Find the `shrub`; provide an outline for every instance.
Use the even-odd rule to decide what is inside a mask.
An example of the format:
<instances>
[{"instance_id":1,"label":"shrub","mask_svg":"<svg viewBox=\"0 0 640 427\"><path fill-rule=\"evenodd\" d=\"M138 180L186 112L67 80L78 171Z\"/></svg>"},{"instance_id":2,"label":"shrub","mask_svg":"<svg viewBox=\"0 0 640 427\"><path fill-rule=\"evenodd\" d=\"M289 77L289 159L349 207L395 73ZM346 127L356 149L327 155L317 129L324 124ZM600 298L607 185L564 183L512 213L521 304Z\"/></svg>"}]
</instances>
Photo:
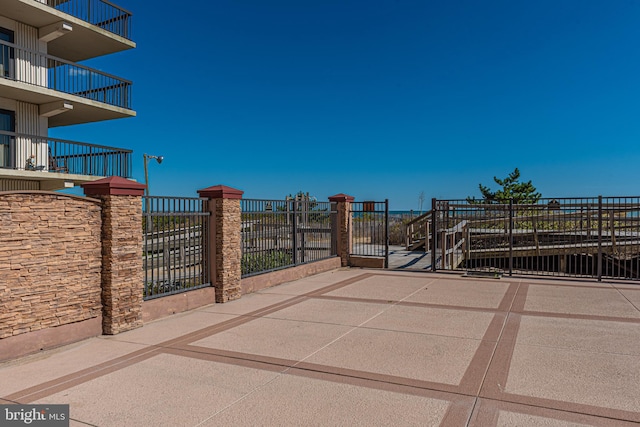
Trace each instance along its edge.
<instances>
[{"instance_id":1,"label":"shrub","mask_svg":"<svg viewBox=\"0 0 640 427\"><path fill-rule=\"evenodd\" d=\"M242 275L246 275L279 268L285 267L293 264L293 256L288 252L280 250L274 250L274 251L254 253L244 253L241 260L241 267Z\"/></svg>"}]
</instances>

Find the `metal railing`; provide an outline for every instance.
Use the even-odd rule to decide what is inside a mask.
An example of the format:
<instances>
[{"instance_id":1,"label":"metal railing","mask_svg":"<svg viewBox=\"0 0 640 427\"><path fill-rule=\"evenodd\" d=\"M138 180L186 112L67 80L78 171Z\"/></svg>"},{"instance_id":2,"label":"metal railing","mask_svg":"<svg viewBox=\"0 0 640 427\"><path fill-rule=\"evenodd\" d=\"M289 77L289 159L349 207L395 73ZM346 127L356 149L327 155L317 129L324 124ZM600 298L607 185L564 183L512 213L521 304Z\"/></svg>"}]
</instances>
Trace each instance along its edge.
<instances>
[{"instance_id":1,"label":"metal railing","mask_svg":"<svg viewBox=\"0 0 640 427\"><path fill-rule=\"evenodd\" d=\"M385 257L385 268L388 268L389 238L389 220L388 199L383 202L376 202L372 201L356 202L351 202L351 225L352 229L351 236L352 241L350 255L362 256Z\"/></svg>"},{"instance_id":2,"label":"metal railing","mask_svg":"<svg viewBox=\"0 0 640 427\"><path fill-rule=\"evenodd\" d=\"M545 198L535 203L521 204L494 204L456 200L434 200L436 237L431 248L434 268L458 268L474 271L560 276L626 279L640 279L640 197L598 197L585 198Z\"/></svg>"},{"instance_id":3,"label":"metal railing","mask_svg":"<svg viewBox=\"0 0 640 427\"><path fill-rule=\"evenodd\" d=\"M0 77L62 92L123 108L131 109L131 82L109 74L46 54L23 48L11 43L0 41Z\"/></svg>"},{"instance_id":4,"label":"metal railing","mask_svg":"<svg viewBox=\"0 0 640 427\"><path fill-rule=\"evenodd\" d=\"M241 231L242 241L242 255L241 262L242 278L320 260L336 256L336 252L335 206L328 202L319 202L312 200L267 200L241 199L242 219Z\"/></svg>"},{"instance_id":5,"label":"metal railing","mask_svg":"<svg viewBox=\"0 0 640 427\"><path fill-rule=\"evenodd\" d=\"M144 298L146 300L210 286L207 261L208 257L207 241L209 212L207 205L207 199L174 197L144 196L143 201L143 246Z\"/></svg>"},{"instance_id":6,"label":"metal railing","mask_svg":"<svg viewBox=\"0 0 640 427\"><path fill-rule=\"evenodd\" d=\"M74 174L90 176L117 176L127 178L132 175L132 150L71 141L11 132L0 131L0 168L35 171L43 171Z\"/></svg>"},{"instance_id":7,"label":"metal railing","mask_svg":"<svg viewBox=\"0 0 640 427\"><path fill-rule=\"evenodd\" d=\"M105 30L128 39L131 39L131 20L132 14L128 11L105 0L46 0L45 4L58 10L97 26ZM42 1L34 0L40 2Z\"/></svg>"}]
</instances>

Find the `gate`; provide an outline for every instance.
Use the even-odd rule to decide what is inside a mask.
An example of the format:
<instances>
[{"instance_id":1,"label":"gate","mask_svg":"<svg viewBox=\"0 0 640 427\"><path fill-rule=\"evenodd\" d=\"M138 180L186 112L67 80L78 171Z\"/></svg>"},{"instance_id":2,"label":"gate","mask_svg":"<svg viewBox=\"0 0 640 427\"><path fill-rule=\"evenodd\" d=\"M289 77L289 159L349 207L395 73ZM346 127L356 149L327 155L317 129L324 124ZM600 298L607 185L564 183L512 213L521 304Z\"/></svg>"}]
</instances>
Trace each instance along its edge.
<instances>
[{"instance_id":1,"label":"gate","mask_svg":"<svg viewBox=\"0 0 640 427\"><path fill-rule=\"evenodd\" d=\"M365 257L384 257L384 268L388 268L389 248L389 219L388 198L383 202L368 201L358 202L352 202L350 215L351 227L351 248L350 255Z\"/></svg>"},{"instance_id":2,"label":"gate","mask_svg":"<svg viewBox=\"0 0 640 427\"><path fill-rule=\"evenodd\" d=\"M434 235L431 244L432 265L434 269L456 269L493 274L528 274L556 276L628 279L640 280L640 197L605 197L599 196L591 198L567 198L541 199L534 203L514 203L502 204L471 200L433 200Z\"/></svg>"},{"instance_id":3,"label":"gate","mask_svg":"<svg viewBox=\"0 0 640 427\"><path fill-rule=\"evenodd\" d=\"M144 296L145 300L183 292L210 286L207 262L207 244L209 212L206 199L200 198L145 196L143 200L143 246Z\"/></svg>"},{"instance_id":4,"label":"gate","mask_svg":"<svg viewBox=\"0 0 640 427\"><path fill-rule=\"evenodd\" d=\"M242 255L241 260L241 274L243 278L329 258L336 256L336 243L332 226L335 222L336 211L331 203L318 201L307 196L284 200L241 199L242 220L241 229Z\"/></svg>"}]
</instances>

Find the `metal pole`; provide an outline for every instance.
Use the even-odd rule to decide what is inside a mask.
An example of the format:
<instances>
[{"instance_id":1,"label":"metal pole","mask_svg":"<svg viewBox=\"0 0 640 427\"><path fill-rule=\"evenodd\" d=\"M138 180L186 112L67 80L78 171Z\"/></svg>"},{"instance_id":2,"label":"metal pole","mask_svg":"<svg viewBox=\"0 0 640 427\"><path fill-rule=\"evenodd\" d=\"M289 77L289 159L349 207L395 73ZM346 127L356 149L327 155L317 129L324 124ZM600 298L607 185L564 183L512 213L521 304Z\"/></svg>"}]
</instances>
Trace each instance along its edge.
<instances>
[{"instance_id":1,"label":"metal pole","mask_svg":"<svg viewBox=\"0 0 640 427\"><path fill-rule=\"evenodd\" d=\"M145 183L146 189L145 187L145 192L148 197L149 193L148 174L148 156L147 154L143 154L144 165Z\"/></svg>"},{"instance_id":2,"label":"metal pole","mask_svg":"<svg viewBox=\"0 0 640 427\"><path fill-rule=\"evenodd\" d=\"M509 276L512 276L513 266L513 209L513 198L510 198L509 203Z\"/></svg>"},{"instance_id":3,"label":"metal pole","mask_svg":"<svg viewBox=\"0 0 640 427\"><path fill-rule=\"evenodd\" d=\"M389 206L388 199L385 199L385 230L384 228L385 236L384 235L385 243L385 256L384 267L385 269L389 268Z\"/></svg>"},{"instance_id":4,"label":"metal pole","mask_svg":"<svg viewBox=\"0 0 640 427\"><path fill-rule=\"evenodd\" d=\"M436 198L432 198L432 223L431 232L432 236L431 259L432 263L431 264L431 269L434 273L437 270L436 265L437 257L436 259L437 241L437 202ZM428 236L426 236L427 240L428 243Z\"/></svg>"},{"instance_id":5,"label":"metal pole","mask_svg":"<svg viewBox=\"0 0 640 427\"><path fill-rule=\"evenodd\" d=\"M148 173L148 156L145 152L143 155L144 164L145 184L145 195L146 193L145 202L145 209L146 225L145 229L148 234L152 229L151 225L150 206L149 192Z\"/></svg>"},{"instance_id":6,"label":"metal pole","mask_svg":"<svg viewBox=\"0 0 640 427\"><path fill-rule=\"evenodd\" d=\"M298 252L297 241L297 209L296 205L297 203L295 199L290 202L293 204L292 224L293 234L292 244L293 248L293 264L296 265L298 264L297 250Z\"/></svg>"},{"instance_id":7,"label":"metal pole","mask_svg":"<svg viewBox=\"0 0 640 427\"><path fill-rule=\"evenodd\" d=\"M597 279L599 282L602 281L602 257L602 232L603 210L602 197L601 194L598 198L598 242L597 265Z\"/></svg>"}]
</instances>

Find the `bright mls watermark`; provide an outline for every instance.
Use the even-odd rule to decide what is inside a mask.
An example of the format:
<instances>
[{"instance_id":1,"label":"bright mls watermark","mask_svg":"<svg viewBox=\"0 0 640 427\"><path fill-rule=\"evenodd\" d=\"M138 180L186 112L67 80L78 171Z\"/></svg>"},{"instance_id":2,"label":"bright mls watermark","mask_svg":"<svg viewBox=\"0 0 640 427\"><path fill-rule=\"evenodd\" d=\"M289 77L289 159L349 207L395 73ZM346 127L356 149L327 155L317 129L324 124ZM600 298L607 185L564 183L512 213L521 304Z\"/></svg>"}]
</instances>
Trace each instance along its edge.
<instances>
[{"instance_id":1,"label":"bright mls watermark","mask_svg":"<svg viewBox=\"0 0 640 427\"><path fill-rule=\"evenodd\" d=\"M25 405L19 404L13 405L0 405L0 427L11 426L20 426L55 427L69 427L69 405L55 405L29 404Z\"/></svg>"}]
</instances>

